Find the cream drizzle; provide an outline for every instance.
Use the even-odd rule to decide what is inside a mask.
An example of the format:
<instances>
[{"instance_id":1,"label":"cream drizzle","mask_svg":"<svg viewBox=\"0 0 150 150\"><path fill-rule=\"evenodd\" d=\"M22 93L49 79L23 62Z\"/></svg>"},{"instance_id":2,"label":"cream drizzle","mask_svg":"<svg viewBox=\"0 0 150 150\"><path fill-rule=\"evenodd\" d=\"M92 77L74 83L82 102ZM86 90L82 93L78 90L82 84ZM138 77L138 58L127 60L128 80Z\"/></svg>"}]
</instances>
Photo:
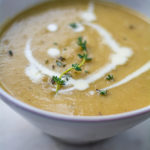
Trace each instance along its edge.
<instances>
[{"instance_id":1,"label":"cream drizzle","mask_svg":"<svg viewBox=\"0 0 150 150\"><path fill-rule=\"evenodd\" d=\"M94 3L91 1L88 6L88 10L81 13L80 16L83 20L89 22L97 20L96 19L96 15L94 13Z\"/></svg>"},{"instance_id":2,"label":"cream drizzle","mask_svg":"<svg viewBox=\"0 0 150 150\"><path fill-rule=\"evenodd\" d=\"M66 92L71 91L76 89L79 90L83 90L87 89L92 82L94 82L99 79L105 76L105 74L106 74L115 69L118 65L122 65L126 63L129 57L131 57L133 53L131 49L127 47L121 47L118 42L114 40L116 39L113 39L110 33L102 27L100 25L89 23L84 23L87 25L91 27L97 31L102 37L105 44L109 46L113 53L110 57L110 63L106 64L106 65L87 77L88 78L76 80L70 80L69 82L74 85L74 87L69 89L62 90L62 92Z\"/></svg>"},{"instance_id":3,"label":"cream drizzle","mask_svg":"<svg viewBox=\"0 0 150 150\"><path fill-rule=\"evenodd\" d=\"M101 26L96 24L90 23L90 21L92 21L96 20L96 16L94 13L94 5L91 1L89 4L89 7L87 11L81 13L81 18L85 21L87 21L84 24L92 28L98 32L101 37L102 35L103 40L103 44L105 44L109 46L112 52L112 53L109 58L109 63L107 64L103 67L98 70L94 73L88 76L84 79L81 79L75 80L71 78L67 83L66 86L71 85L72 85L72 87L62 90L58 91L62 93L63 93L71 91L76 89L77 90L84 90L88 88L90 83L94 82L99 79L101 78L108 73L113 70L119 65L121 65L125 64L132 55L133 54L132 49L127 47L121 46L120 45L112 36L108 31ZM42 75L47 75L51 77L55 75L57 76L61 75L57 72L55 72L49 69L42 65L33 57L32 52L30 48L31 40L28 40L26 44L25 53L26 58L27 58L30 63L29 67L30 66L32 66L37 74L32 73L30 74L26 72L26 74L34 83L33 79L34 77L32 76L36 74L36 80L38 81L44 76ZM134 78L135 78L150 69L150 62L147 63L136 71L126 77L122 80L110 86L105 88L105 89L109 89L114 88L121 85L126 83ZM41 73L41 76L38 74ZM51 89L54 90L56 89Z\"/></svg>"},{"instance_id":4,"label":"cream drizzle","mask_svg":"<svg viewBox=\"0 0 150 150\"><path fill-rule=\"evenodd\" d=\"M39 82L43 79L44 75L40 73L40 71L33 66L35 65L30 64L27 68L26 66L25 72L26 74L30 79L33 83L41 83Z\"/></svg>"},{"instance_id":5,"label":"cream drizzle","mask_svg":"<svg viewBox=\"0 0 150 150\"><path fill-rule=\"evenodd\" d=\"M95 93L95 91L90 91L88 92L90 95L94 95Z\"/></svg>"},{"instance_id":6,"label":"cream drizzle","mask_svg":"<svg viewBox=\"0 0 150 150\"><path fill-rule=\"evenodd\" d=\"M119 86L124 84L137 77L149 70L150 70L150 61L149 61L140 68L131 74L130 74L120 81L108 87L104 88L104 89L108 90Z\"/></svg>"},{"instance_id":7,"label":"cream drizzle","mask_svg":"<svg viewBox=\"0 0 150 150\"><path fill-rule=\"evenodd\" d=\"M48 55L54 58L58 57L60 54L60 50L57 48L52 48L48 49Z\"/></svg>"},{"instance_id":8,"label":"cream drizzle","mask_svg":"<svg viewBox=\"0 0 150 150\"><path fill-rule=\"evenodd\" d=\"M150 70L150 61L149 61L140 68L134 72L130 74L120 81L116 83L111 85L111 86L103 88L104 90L108 90L122 85L139 76L149 70ZM63 90L58 91L61 93L66 93L76 89L75 87L71 87L73 88L70 88Z\"/></svg>"},{"instance_id":9,"label":"cream drizzle","mask_svg":"<svg viewBox=\"0 0 150 150\"><path fill-rule=\"evenodd\" d=\"M51 70L47 68L43 65L39 63L36 59L36 58L33 57L32 52L30 47L31 43L31 39L29 39L26 44L25 51L26 52L24 52L27 59L29 62L31 66L32 64L32 69L33 67L36 71L37 72L38 72L44 75L51 76L49 77L56 75L54 76L59 76L60 74ZM26 72L26 74L31 80L35 77L31 76L34 74L28 74L30 73L27 74ZM36 78L38 77L36 76L35 76Z\"/></svg>"},{"instance_id":10,"label":"cream drizzle","mask_svg":"<svg viewBox=\"0 0 150 150\"><path fill-rule=\"evenodd\" d=\"M58 25L56 24L49 24L47 27L48 31L52 32L56 32L58 29Z\"/></svg>"}]
</instances>

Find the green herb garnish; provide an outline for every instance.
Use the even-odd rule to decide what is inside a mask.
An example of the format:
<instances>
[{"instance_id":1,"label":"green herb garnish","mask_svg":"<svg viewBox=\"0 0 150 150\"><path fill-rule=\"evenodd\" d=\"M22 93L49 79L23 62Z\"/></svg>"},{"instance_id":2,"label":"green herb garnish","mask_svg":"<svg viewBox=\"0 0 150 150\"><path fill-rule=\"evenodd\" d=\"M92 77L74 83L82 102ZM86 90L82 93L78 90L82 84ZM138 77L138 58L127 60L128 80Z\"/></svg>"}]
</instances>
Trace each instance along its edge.
<instances>
[{"instance_id":1,"label":"green herb garnish","mask_svg":"<svg viewBox=\"0 0 150 150\"><path fill-rule=\"evenodd\" d=\"M55 83L59 85L65 85L65 81L60 78L56 76L53 76L51 81L52 81L54 85Z\"/></svg>"},{"instance_id":2,"label":"green herb garnish","mask_svg":"<svg viewBox=\"0 0 150 150\"><path fill-rule=\"evenodd\" d=\"M65 67L67 65L58 60L56 60L56 63L58 67Z\"/></svg>"},{"instance_id":3,"label":"green herb garnish","mask_svg":"<svg viewBox=\"0 0 150 150\"><path fill-rule=\"evenodd\" d=\"M80 59L85 58L86 61L89 61L93 59L91 58L89 58L87 53L85 54L81 55L83 54L78 54L79 58L82 58Z\"/></svg>"},{"instance_id":4,"label":"green herb garnish","mask_svg":"<svg viewBox=\"0 0 150 150\"><path fill-rule=\"evenodd\" d=\"M60 56L58 59L61 61L65 61L66 59L64 57Z\"/></svg>"},{"instance_id":5,"label":"green herb garnish","mask_svg":"<svg viewBox=\"0 0 150 150\"><path fill-rule=\"evenodd\" d=\"M8 53L10 56L13 56L13 54L12 50L9 50Z\"/></svg>"},{"instance_id":6,"label":"green herb garnish","mask_svg":"<svg viewBox=\"0 0 150 150\"><path fill-rule=\"evenodd\" d=\"M97 92L101 95L106 96L108 93L108 91L104 89L102 90L96 89Z\"/></svg>"},{"instance_id":7,"label":"green herb garnish","mask_svg":"<svg viewBox=\"0 0 150 150\"><path fill-rule=\"evenodd\" d=\"M131 24L130 26L129 24L129 29L133 30L134 28L135 30L135 26Z\"/></svg>"},{"instance_id":8,"label":"green herb garnish","mask_svg":"<svg viewBox=\"0 0 150 150\"><path fill-rule=\"evenodd\" d=\"M74 70L78 71L82 71L81 67L85 64L86 61L91 60L91 58L88 58L87 49L87 45L86 47L87 41L85 40L84 42L82 37L79 37L77 43L81 48L84 52L83 54L78 55L82 60L80 64L75 63L77 64L72 64L72 67L63 72L59 77L55 76L52 77L58 80L59 78L59 81L61 81L62 77L72 70L74 69ZM55 81L57 85L56 88L56 93L58 93L60 86L61 85L63 85L59 83L61 82L58 82ZM57 65L62 66L62 61L60 64L60 61L56 61ZM64 81L63 79L62 81Z\"/></svg>"},{"instance_id":9,"label":"green herb garnish","mask_svg":"<svg viewBox=\"0 0 150 150\"><path fill-rule=\"evenodd\" d=\"M88 73L90 72L86 70L83 72Z\"/></svg>"},{"instance_id":10,"label":"green herb garnish","mask_svg":"<svg viewBox=\"0 0 150 150\"><path fill-rule=\"evenodd\" d=\"M76 23L73 23L69 24L69 26L75 29L78 27Z\"/></svg>"},{"instance_id":11,"label":"green herb garnish","mask_svg":"<svg viewBox=\"0 0 150 150\"><path fill-rule=\"evenodd\" d=\"M77 71L82 71L81 67L79 67L79 64L72 64L72 68L73 68Z\"/></svg>"},{"instance_id":12,"label":"green herb garnish","mask_svg":"<svg viewBox=\"0 0 150 150\"><path fill-rule=\"evenodd\" d=\"M52 65L52 69L54 70L55 69L55 65Z\"/></svg>"},{"instance_id":13,"label":"green herb garnish","mask_svg":"<svg viewBox=\"0 0 150 150\"><path fill-rule=\"evenodd\" d=\"M108 74L106 77L106 80L110 80L108 81L113 80L114 80L114 76L112 74Z\"/></svg>"},{"instance_id":14,"label":"green herb garnish","mask_svg":"<svg viewBox=\"0 0 150 150\"><path fill-rule=\"evenodd\" d=\"M66 48L62 49L65 51L68 49Z\"/></svg>"},{"instance_id":15,"label":"green herb garnish","mask_svg":"<svg viewBox=\"0 0 150 150\"><path fill-rule=\"evenodd\" d=\"M49 60L45 60L45 64L48 64L49 62Z\"/></svg>"},{"instance_id":16,"label":"green herb garnish","mask_svg":"<svg viewBox=\"0 0 150 150\"><path fill-rule=\"evenodd\" d=\"M87 41L85 40L84 42L83 39L84 38L80 37L79 36L77 44L81 47L83 51L87 51L87 46L86 48Z\"/></svg>"},{"instance_id":17,"label":"green herb garnish","mask_svg":"<svg viewBox=\"0 0 150 150\"><path fill-rule=\"evenodd\" d=\"M58 45L58 43L56 42L52 43L55 45Z\"/></svg>"}]
</instances>

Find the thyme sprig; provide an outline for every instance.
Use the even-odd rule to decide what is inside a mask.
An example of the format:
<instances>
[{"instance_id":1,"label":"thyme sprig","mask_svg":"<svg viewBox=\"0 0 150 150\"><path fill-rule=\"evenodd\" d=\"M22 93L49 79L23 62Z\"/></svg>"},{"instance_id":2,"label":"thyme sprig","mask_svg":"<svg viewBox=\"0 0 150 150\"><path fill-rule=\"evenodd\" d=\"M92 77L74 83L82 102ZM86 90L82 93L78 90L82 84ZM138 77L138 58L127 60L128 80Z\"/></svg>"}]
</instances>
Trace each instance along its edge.
<instances>
[{"instance_id":1,"label":"thyme sprig","mask_svg":"<svg viewBox=\"0 0 150 150\"><path fill-rule=\"evenodd\" d=\"M13 54L12 50L9 50L8 52L9 56L13 56Z\"/></svg>"},{"instance_id":2,"label":"thyme sprig","mask_svg":"<svg viewBox=\"0 0 150 150\"><path fill-rule=\"evenodd\" d=\"M78 27L77 23L73 22L74 23L70 23L69 26L75 29Z\"/></svg>"},{"instance_id":3,"label":"thyme sprig","mask_svg":"<svg viewBox=\"0 0 150 150\"><path fill-rule=\"evenodd\" d=\"M106 80L111 81L109 80L114 80L114 76L111 74L109 74L106 76Z\"/></svg>"},{"instance_id":4,"label":"thyme sprig","mask_svg":"<svg viewBox=\"0 0 150 150\"><path fill-rule=\"evenodd\" d=\"M96 89L97 92L101 95L106 96L108 93L108 91L104 89Z\"/></svg>"},{"instance_id":5,"label":"thyme sprig","mask_svg":"<svg viewBox=\"0 0 150 150\"><path fill-rule=\"evenodd\" d=\"M53 76L52 79L52 83L55 84L56 83L60 85L65 85L65 81L60 78L56 76Z\"/></svg>"},{"instance_id":6,"label":"thyme sprig","mask_svg":"<svg viewBox=\"0 0 150 150\"><path fill-rule=\"evenodd\" d=\"M87 42L85 39L84 41L82 37L79 37L77 41L77 43L80 47L83 52L83 54L78 54L78 55L82 60L80 64L76 63L71 65L73 66L69 68L65 71L58 77L57 76L53 76L52 79L55 81L56 85L56 92L57 94L60 88L60 86L65 84L65 81L61 78L69 72L73 70L80 71L82 71L81 67L85 64L85 62L90 60L92 59L88 57L87 48Z\"/></svg>"}]
</instances>

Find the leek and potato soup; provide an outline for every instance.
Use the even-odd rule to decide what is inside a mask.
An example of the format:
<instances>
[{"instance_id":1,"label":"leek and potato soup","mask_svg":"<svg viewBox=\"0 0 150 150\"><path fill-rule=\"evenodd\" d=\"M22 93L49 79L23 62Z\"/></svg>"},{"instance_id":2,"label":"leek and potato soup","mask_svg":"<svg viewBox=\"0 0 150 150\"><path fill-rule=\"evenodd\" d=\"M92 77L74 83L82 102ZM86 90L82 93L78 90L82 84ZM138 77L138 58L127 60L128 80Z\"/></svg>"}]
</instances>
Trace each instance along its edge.
<instances>
[{"instance_id":1,"label":"leek and potato soup","mask_svg":"<svg viewBox=\"0 0 150 150\"><path fill-rule=\"evenodd\" d=\"M89 116L94 116L107 115L126 112L138 109L150 105L150 23L144 18L128 9L112 3L95 1L89 1L85 0L81 1L58 0L41 4L25 11L18 15L10 21L6 23L0 35L0 85L3 89L16 98L28 104L47 111L70 115Z\"/></svg>"}]
</instances>

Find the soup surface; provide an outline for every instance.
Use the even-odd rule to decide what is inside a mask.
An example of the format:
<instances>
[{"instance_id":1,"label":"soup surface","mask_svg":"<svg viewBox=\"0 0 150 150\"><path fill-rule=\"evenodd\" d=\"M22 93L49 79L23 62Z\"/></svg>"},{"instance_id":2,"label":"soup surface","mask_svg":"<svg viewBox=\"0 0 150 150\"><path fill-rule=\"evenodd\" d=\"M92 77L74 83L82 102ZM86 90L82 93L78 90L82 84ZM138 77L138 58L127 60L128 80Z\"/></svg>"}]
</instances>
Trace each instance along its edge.
<instances>
[{"instance_id":1,"label":"soup surface","mask_svg":"<svg viewBox=\"0 0 150 150\"><path fill-rule=\"evenodd\" d=\"M39 5L20 14L7 24L3 30L0 37L0 86L10 94L20 100L28 104L47 111L71 115L90 116L115 114L130 111L150 105L150 23L140 16L129 10L115 4L95 1L79 1L60 0Z\"/></svg>"}]
</instances>

